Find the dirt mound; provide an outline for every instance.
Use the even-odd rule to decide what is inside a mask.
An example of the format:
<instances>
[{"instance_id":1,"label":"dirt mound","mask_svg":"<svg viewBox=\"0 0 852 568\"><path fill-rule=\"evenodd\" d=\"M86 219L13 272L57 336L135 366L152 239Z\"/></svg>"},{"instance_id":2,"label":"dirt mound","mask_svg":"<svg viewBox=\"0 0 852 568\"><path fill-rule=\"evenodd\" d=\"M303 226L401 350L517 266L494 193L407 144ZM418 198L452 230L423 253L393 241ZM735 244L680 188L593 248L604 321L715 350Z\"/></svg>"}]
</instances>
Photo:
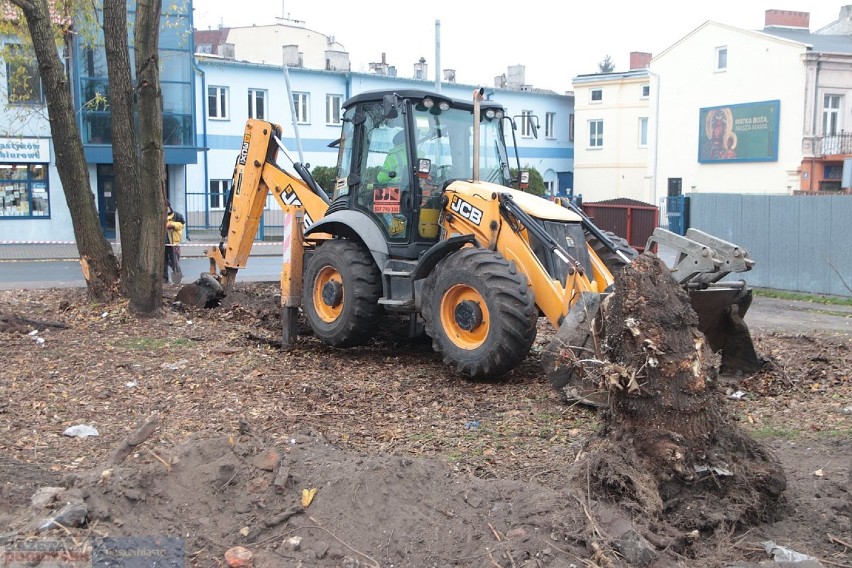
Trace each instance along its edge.
<instances>
[{"instance_id":1,"label":"dirt mound","mask_svg":"<svg viewBox=\"0 0 852 568\"><path fill-rule=\"evenodd\" d=\"M70 548L74 543L126 537L175 538L187 566L222 566L226 549L240 544L255 553L255 566L527 566L642 565L647 528L654 539L651 566L714 566L769 559L759 543L766 539L844 567L849 520L850 416L842 411L852 404L848 346L781 335L756 337L759 351L773 356L777 367L765 369L759 383L721 385L719 397L742 388L746 395L724 398L723 404L748 432L766 441L780 458L789 483L784 518L740 534L726 524L687 540L681 530L639 522L642 515L589 499L585 483L571 486L569 467L600 425L600 416L582 407L564 405L543 377L538 357L551 332L543 321L532 355L501 382L483 383L459 380L425 342L410 342L392 324L367 345L346 351L327 348L305 334L288 353L275 347L281 333L276 284L241 285L218 309L204 311L169 306L161 319L138 321L121 304L91 305L80 290L0 292L0 312L68 327L36 326L19 320L2 334L6 357L0 385L0 540L8 553L28 543L58 542ZM119 466L104 465L123 439L154 411L160 416L157 431ZM68 426L94 425L101 435L80 440L61 435ZM62 512L71 524L38 530L45 520ZM307 509L301 507L302 489L318 489ZM38 492L41 504L30 503Z\"/></svg>"}]
</instances>

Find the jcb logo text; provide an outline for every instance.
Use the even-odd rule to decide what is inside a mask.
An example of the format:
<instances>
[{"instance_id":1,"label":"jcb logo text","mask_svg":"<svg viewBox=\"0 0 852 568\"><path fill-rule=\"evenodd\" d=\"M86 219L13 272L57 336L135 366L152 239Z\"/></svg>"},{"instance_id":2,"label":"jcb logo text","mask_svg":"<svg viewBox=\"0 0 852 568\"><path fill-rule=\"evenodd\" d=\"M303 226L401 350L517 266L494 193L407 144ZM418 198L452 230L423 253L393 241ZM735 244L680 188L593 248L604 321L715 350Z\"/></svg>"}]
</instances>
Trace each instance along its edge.
<instances>
[{"instance_id":1,"label":"jcb logo text","mask_svg":"<svg viewBox=\"0 0 852 568\"><path fill-rule=\"evenodd\" d=\"M244 135L243 141L239 158L239 165L246 165L248 151L251 137L251 135Z\"/></svg>"},{"instance_id":2,"label":"jcb logo text","mask_svg":"<svg viewBox=\"0 0 852 568\"><path fill-rule=\"evenodd\" d=\"M482 222L482 211L463 200L455 196L451 206L452 211L456 212L463 217L468 219L477 226Z\"/></svg>"}]
</instances>

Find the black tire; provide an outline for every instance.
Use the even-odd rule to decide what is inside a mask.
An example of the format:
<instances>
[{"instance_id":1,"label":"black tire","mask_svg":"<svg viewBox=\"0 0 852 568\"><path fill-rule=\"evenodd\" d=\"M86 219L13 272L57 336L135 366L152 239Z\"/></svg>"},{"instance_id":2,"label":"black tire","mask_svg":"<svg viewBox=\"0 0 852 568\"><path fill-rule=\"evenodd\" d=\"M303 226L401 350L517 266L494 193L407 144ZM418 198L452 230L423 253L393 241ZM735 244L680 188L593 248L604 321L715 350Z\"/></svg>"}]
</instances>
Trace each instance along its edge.
<instances>
[{"instance_id":1,"label":"black tire","mask_svg":"<svg viewBox=\"0 0 852 568\"><path fill-rule=\"evenodd\" d=\"M585 233L586 240L611 273L614 274L624 268L628 263L620 256L611 250L601 241L591 233ZM632 260L638 256L639 252L634 248L630 246L627 240L609 231L603 231L604 233L628 259Z\"/></svg>"},{"instance_id":2,"label":"black tire","mask_svg":"<svg viewBox=\"0 0 852 568\"><path fill-rule=\"evenodd\" d=\"M473 248L465 248L446 257L438 264L426 280L423 287L423 315L427 335L431 337L434 350L442 354L444 362L455 366L458 372L475 379L497 377L511 370L525 358L535 338L538 314L533 293L524 274L497 252Z\"/></svg>"},{"instance_id":3,"label":"black tire","mask_svg":"<svg viewBox=\"0 0 852 568\"><path fill-rule=\"evenodd\" d=\"M308 323L316 336L326 344L336 347L349 347L365 343L371 338L380 321L382 310L378 302L382 294L381 275L369 252L361 244L348 240L331 240L319 246L309 259L304 271L303 294L303 309Z\"/></svg>"}]
</instances>

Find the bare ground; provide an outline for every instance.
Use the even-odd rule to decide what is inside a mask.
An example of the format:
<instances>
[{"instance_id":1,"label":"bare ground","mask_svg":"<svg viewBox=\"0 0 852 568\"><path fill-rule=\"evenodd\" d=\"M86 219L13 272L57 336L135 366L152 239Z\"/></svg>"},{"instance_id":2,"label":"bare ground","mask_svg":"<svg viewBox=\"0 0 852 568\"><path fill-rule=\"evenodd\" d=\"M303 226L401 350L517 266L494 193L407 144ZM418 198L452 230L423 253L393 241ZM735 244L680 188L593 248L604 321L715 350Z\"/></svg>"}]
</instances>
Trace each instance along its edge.
<instances>
[{"instance_id":1,"label":"bare ground","mask_svg":"<svg viewBox=\"0 0 852 568\"><path fill-rule=\"evenodd\" d=\"M37 538L163 535L182 539L187 565L220 566L227 549L240 544L255 553L255 566L624 566L629 560L606 544L612 505L585 500L568 485L567 470L599 425L595 412L564 404L545 382L537 356L552 333L543 320L532 356L503 380L489 383L463 381L445 367L427 342L405 340L405 327L391 323L367 346L343 351L331 349L304 334L293 351L280 351L277 284L240 285L223 306L209 311L186 311L167 305L164 318L138 320L122 304L90 305L81 289L0 292L0 324L4 371L0 380L0 542L12 546L35 537L38 523L65 502L83 502L88 521L77 528L50 528ZM782 519L743 531L733 526L683 542L679 534L655 547L649 566L755 565L770 558L759 543L767 540L822 560L825 566L850 566L852 431L852 357L848 336L822 332L818 335L763 333L755 336L757 351L770 362L756 375L720 383L719 394L748 432L776 452L789 482ZM140 422L157 412L160 428L122 464L108 469L108 456ZM29 500L39 487L70 487L48 506L33 507ZM92 424L101 435L81 440L61 435L68 426ZM318 489L308 508L299 506L302 489ZM635 527L662 529L636 514ZM12 315L44 322L31 324Z\"/></svg>"}]
</instances>

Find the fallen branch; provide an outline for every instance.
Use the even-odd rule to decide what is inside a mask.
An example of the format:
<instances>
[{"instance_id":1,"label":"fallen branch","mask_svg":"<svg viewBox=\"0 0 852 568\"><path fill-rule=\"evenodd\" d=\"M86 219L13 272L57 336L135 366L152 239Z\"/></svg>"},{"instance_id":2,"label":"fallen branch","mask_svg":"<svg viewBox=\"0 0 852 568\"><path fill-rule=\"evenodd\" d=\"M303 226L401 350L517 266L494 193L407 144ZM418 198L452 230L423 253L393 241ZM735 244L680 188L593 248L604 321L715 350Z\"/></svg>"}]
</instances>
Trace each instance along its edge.
<instances>
[{"instance_id":1,"label":"fallen branch","mask_svg":"<svg viewBox=\"0 0 852 568\"><path fill-rule=\"evenodd\" d=\"M158 425L158 413L155 413L150 416L131 435L124 439L119 447L115 449L108 461L108 466L114 466L123 462L135 449L138 446L147 440L154 432Z\"/></svg>"}]
</instances>

